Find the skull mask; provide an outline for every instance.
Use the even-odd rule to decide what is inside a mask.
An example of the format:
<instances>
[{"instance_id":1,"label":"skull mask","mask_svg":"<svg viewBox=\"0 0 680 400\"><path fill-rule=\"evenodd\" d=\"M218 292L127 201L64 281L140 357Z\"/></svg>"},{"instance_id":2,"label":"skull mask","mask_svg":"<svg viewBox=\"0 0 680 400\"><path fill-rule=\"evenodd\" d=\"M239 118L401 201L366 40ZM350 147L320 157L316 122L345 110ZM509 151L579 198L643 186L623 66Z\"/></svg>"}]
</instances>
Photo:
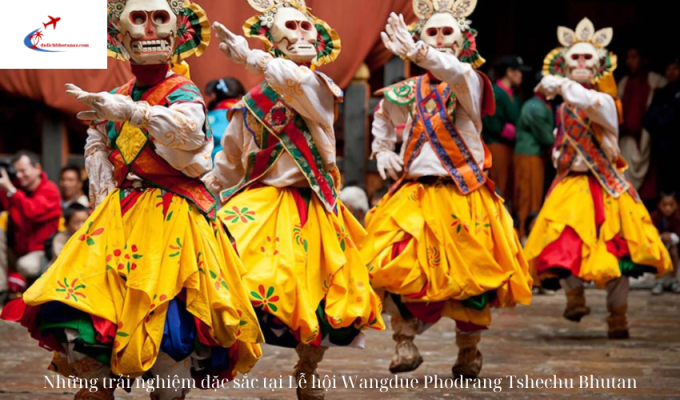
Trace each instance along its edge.
<instances>
[{"instance_id":1,"label":"skull mask","mask_svg":"<svg viewBox=\"0 0 680 400\"><path fill-rule=\"evenodd\" d=\"M177 17L166 0L127 0L125 7L120 16L120 38L123 45L133 63L145 65L167 63L173 53L176 41L177 23Z\"/></svg>"},{"instance_id":2,"label":"skull mask","mask_svg":"<svg viewBox=\"0 0 680 400\"><path fill-rule=\"evenodd\" d=\"M601 69L607 65L608 51L604 48L611 42L613 35L613 31L610 27L596 31L592 22L585 17L578 25L575 31L565 27L558 27L558 39L563 48L553 54L563 57L563 73L569 78L575 81L585 84L591 84L597 80L602 74ZM556 56L553 61L560 60ZM549 58L547 64L550 65L551 61Z\"/></svg>"},{"instance_id":3,"label":"skull mask","mask_svg":"<svg viewBox=\"0 0 680 400\"><path fill-rule=\"evenodd\" d=\"M430 17L422 28L421 39L430 46L442 52L459 55L463 45L463 39L462 30L457 20L448 12L436 13Z\"/></svg>"},{"instance_id":4,"label":"skull mask","mask_svg":"<svg viewBox=\"0 0 680 400\"><path fill-rule=\"evenodd\" d=\"M590 83L600 66L600 58L596 49L592 44L581 42L572 46L565 54L565 60L567 68L567 75L569 78L581 83Z\"/></svg>"},{"instance_id":5,"label":"skull mask","mask_svg":"<svg viewBox=\"0 0 680 400\"><path fill-rule=\"evenodd\" d=\"M277 10L275 15L273 24L270 31L275 46L291 60L300 64L312 62L317 57L317 51L316 47L318 32L312 21L307 16L297 9L293 7L280 6Z\"/></svg>"}]
</instances>

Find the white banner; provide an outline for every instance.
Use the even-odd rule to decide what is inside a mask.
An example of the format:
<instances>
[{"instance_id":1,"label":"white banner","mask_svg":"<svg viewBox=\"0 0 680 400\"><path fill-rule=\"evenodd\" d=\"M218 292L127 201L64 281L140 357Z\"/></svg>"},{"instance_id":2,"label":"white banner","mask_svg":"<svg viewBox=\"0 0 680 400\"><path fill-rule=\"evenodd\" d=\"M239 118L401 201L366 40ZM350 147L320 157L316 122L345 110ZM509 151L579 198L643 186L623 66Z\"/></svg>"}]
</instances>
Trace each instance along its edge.
<instances>
[{"instance_id":1,"label":"white banner","mask_svg":"<svg viewBox=\"0 0 680 400\"><path fill-rule=\"evenodd\" d=\"M3 40L2 53L0 57L0 69L107 69L106 50L106 20L107 0L14 0L2 2L2 14L0 26L0 36Z\"/></svg>"}]
</instances>

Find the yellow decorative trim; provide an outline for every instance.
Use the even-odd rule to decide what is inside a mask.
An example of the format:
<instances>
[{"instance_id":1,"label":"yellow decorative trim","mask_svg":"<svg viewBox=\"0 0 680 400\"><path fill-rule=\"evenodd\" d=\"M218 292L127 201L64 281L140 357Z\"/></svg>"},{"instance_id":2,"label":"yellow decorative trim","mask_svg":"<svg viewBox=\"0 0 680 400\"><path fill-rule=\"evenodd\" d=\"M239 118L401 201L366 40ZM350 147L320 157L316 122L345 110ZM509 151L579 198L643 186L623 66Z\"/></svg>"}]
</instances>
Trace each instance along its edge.
<instances>
[{"instance_id":1,"label":"yellow decorative trim","mask_svg":"<svg viewBox=\"0 0 680 400\"><path fill-rule=\"evenodd\" d=\"M211 36L211 24L207 17L205 10L195 3L191 3L187 0L185 0L185 9L187 8L194 12L199 19L199 24L201 27L201 41L198 46L192 49L176 55L173 55L172 62L177 64L189 57L192 56L200 57L205 51L210 44Z\"/></svg>"}]
</instances>

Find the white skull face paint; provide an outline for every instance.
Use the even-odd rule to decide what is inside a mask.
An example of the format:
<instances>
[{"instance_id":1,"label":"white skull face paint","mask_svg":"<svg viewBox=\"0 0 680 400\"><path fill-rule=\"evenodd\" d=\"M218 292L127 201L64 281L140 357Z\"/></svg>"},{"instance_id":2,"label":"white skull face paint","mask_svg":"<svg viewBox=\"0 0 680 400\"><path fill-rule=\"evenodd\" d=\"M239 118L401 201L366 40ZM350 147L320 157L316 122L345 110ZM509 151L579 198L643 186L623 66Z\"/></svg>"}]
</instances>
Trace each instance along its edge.
<instances>
[{"instance_id":1,"label":"white skull face paint","mask_svg":"<svg viewBox=\"0 0 680 400\"><path fill-rule=\"evenodd\" d=\"M422 29L421 38L428 45L442 52L450 53L458 56L462 48L463 42L462 30L457 21L451 13L446 12L442 13L436 13L428 19Z\"/></svg>"},{"instance_id":2,"label":"white skull face paint","mask_svg":"<svg viewBox=\"0 0 680 400\"><path fill-rule=\"evenodd\" d=\"M291 7L279 7L276 13L273 25L270 31L274 42L278 49L284 53L289 59L297 63L308 63L313 61L317 55L316 47L318 34L317 29L307 16L295 8Z\"/></svg>"},{"instance_id":3,"label":"white skull face paint","mask_svg":"<svg viewBox=\"0 0 680 400\"><path fill-rule=\"evenodd\" d=\"M120 18L120 27L121 41L133 63L145 65L167 63L174 49L176 40L175 35L177 28L177 18L166 0L128 0Z\"/></svg>"},{"instance_id":4,"label":"white skull face paint","mask_svg":"<svg viewBox=\"0 0 680 400\"><path fill-rule=\"evenodd\" d=\"M595 76L600 65L600 58L598 55L598 50L592 44L585 42L580 42L570 47L565 56L565 61L567 68L567 76L573 80L582 83L590 83L594 76Z\"/></svg>"}]
</instances>

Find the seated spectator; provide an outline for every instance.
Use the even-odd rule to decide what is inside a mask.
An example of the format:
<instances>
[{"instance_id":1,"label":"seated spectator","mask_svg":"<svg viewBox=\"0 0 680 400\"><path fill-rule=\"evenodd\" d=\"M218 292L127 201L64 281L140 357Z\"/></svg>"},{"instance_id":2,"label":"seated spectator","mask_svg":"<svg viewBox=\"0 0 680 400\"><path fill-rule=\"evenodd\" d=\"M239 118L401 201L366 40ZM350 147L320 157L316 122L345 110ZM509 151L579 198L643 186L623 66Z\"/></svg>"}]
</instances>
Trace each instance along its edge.
<instances>
[{"instance_id":1,"label":"seated spectator","mask_svg":"<svg viewBox=\"0 0 680 400\"><path fill-rule=\"evenodd\" d=\"M365 222L365 217L368 212L369 208L368 196L362 188L355 186L349 186L342 189L339 198L347 208L363 226Z\"/></svg>"},{"instance_id":2,"label":"seated spectator","mask_svg":"<svg viewBox=\"0 0 680 400\"><path fill-rule=\"evenodd\" d=\"M89 216L88 208L79 203L73 203L64 210L65 230L57 233L45 243L45 256L51 266L56 260L67 241L81 228Z\"/></svg>"},{"instance_id":3,"label":"seated spectator","mask_svg":"<svg viewBox=\"0 0 680 400\"><path fill-rule=\"evenodd\" d=\"M241 82L234 78L228 77L217 80L213 80L208 83L205 91L207 96L212 97L212 99L209 103L207 117L212 130L215 147L212 154L213 158L222 149L221 140L228 126L227 112L246 94L245 90Z\"/></svg>"},{"instance_id":4,"label":"seated spectator","mask_svg":"<svg viewBox=\"0 0 680 400\"><path fill-rule=\"evenodd\" d=\"M89 199L83 192L84 182L81 168L71 165L63 168L60 173L59 186L62 201L61 203L63 211L75 202L87 207L89 206Z\"/></svg>"},{"instance_id":5,"label":"seated spectator","mask_svg":"<svg viewBox=\"0 0 680 400\"><path fill-rule=\"evenodd\" d=\"M48 180L47 175L43 170L38 156L33 153L21 151L10 161L17 177L11 180L7 170L0 168L0 212L6 212L7 218L6 229L0 229L0 297L6 294L8 273L16 272L27 281L37 278L41 271L41 262L44 256L44 244L47 239L57 232L61 213L59 190L56 184Z\"/></svg>"},{"instance_id":6,"label":"seated spectator","mask_svg":"<svg viewBox=\"0 0 680 400\"><path fill-rule=\"evenodd\" d=\"M666 245L670 252L674 268L674 271L657 280L652 290L652 295L661 295L666 289L675 293L680 293L680 284L677 276L679 255L678 250L678 245L680 242L680 213L675 193L662 193L659 200L658 207L651 215L653 221L661 236L662 241Z\"/></svg>"}]
</instances>

